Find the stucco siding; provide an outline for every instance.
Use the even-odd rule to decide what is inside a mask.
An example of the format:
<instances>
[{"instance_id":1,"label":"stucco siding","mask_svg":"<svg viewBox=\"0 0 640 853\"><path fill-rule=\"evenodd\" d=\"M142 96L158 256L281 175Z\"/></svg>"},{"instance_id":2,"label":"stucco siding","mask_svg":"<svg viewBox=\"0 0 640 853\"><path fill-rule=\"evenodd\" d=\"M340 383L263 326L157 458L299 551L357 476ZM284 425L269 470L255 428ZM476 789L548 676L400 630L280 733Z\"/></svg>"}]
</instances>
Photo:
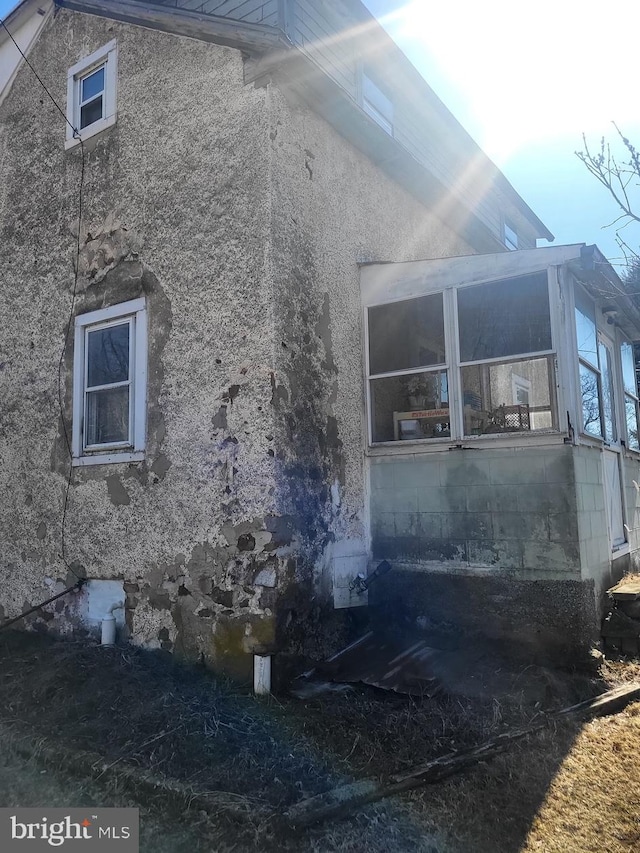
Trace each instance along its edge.
<instances>
[{"instance_id":1,"label":"stucco siding","mask_svg":"<svg viewBox=\"0 0 640 853\"><path fill-rule=\"evenodd\" d=\"M273 292L268 260L269 180L263 91L244 86L240 52L89 16L60 11L32 53L32 61L58 101L64 105L67 67L116 37L119 49L118 123L97 145L87 145L77 313L145 294L150 318L147 459L140 465L93 466L73 472L65 526L66 560L93 578L123 578L128 585L130 628L135 639L155 645L200 647L209 658L225 657L213 629L239 611L246 616L241 628L228 628L242 652L252 647L251 621L265 617L264 588L252 583L264 565L275 566L273 522L276 506L273 484L272 434ZM63 508L69 461L58 410L58 365L70 311L81 164L79 149L64 153L64 120L48 101L29 70L22 68L10 95L0 109L2 266L0 354L2 461L0 488L3 572L2 612L9 616L46 597L51 585L75 580L59 560ZM62 369L62 393L69 430L71 344Z\"/></svg>"},{"instance_id":2,"label":"stucco siding","mask_svg":"<svg viewBox=\"0 0 640 853\"><path fill-rule=\"evenodd\" d=\"M270 88L271 150L274 171L273 246L276 280L278 377L283 386L278 395L279 428L282 441L284 479L291 489L289 500L291 508L300 501L293 488L305 483L311 558L321 561L321 553L335 540L366 540L365 443L362 323L358 262L377 260L399 260L467 254L474 250L310 110L288 102L276 87Z\"/></svg>"}]
</instances>

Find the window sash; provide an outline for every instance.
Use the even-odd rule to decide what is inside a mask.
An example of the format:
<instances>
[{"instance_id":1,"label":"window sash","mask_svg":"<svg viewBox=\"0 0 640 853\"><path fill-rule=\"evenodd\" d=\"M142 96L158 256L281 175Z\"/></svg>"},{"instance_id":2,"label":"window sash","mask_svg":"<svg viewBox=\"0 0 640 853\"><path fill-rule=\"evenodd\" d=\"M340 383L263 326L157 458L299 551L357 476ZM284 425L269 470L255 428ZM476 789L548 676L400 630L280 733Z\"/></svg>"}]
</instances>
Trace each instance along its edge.
<instances>
[{"instance_id":1,"label":"window sash","mask_svg":"<svg viewBox=\"0 0 640 853\"><path fill-rule=\"evenodd\" d=\"M66 113L67 121L65 149L69 149L80 143L80 139L86 139L112 126L116 122L117 102L117 43L115 39L77 63L67 71L67 108ZM105 69L102 90L87 98L82 97L83 81L101 69ZM100 114L82 126L83 112L90 114L86 118L91 118L92 105L101 99Z\"/></svg>"},{"instance_id":2,"label":"window sash","mask_svg":"<svg viewBox=\"0 0 640 853\"><path fill-rule=\"evenodd\" d=\"M75 324L72 448L73 464L88 464L95 455L96 460L117 461L123 450L131 449L136 458L143 458L146 435L147 334L145 298L136 299L76 317ZM87 350L86 341L88 333L97 329L125 323L129 324L129 379L125 382L108 383L103 386L87 386ZM128 386L129 414L127 441L86 445L86 410L88 394L107 389ZM112 457L96 455L96 451L109 451L111 448L119 452ZM127 458L133 454L124 454L121 458Z\"/></svg>"},{"instance_id":3,"label":"window sash","mask_svg":"<svg viewBox=\"0 0 640 853\"><path fill-rule=\"evenodd\" d=\"M594 438L604 439L603 395L602 394L602 378L599 368L595 367L587 360L580 358L579 363L580 391L581 415L582 434ZM597 421L599 425L599 432L593 432L588 429L589 424L596 421L588 421L585 412L585 392L587 389L583 388L583 373L582 368L584 372L593 376L595 380L595 386L594 390L597 404Z\"/></svg>"},{"instance_id":4,"label":"window sash","mask_svg":"<svg viewBox=\"0 0 640 853\"><path fill-rule=\"evenodd\" d=\"M87 325L84 329L84 376L83 380L84 396L82 433L84 450L104 449L120 447L129 447L133 445L133 408L134 388L132 362L135 352L135 317L116 319L110 322ZM128 379L121 381L96 385L89 385L89 349L88 342L89 334L127 324L129 333L128 368ZM128 425L127 438L122 441L102 442L87 444L87 438L89 418L89 397L96 392L113 389L128 387Z\"/></svg>"},{"instance_id":5,"label":"window sash","mask_svg":"<svg viewBox=\"0 0 640 853\"><path fill-rule=\"evenodd\" d=\"M448 403L450 414L450 435L442 438L430 437L418 440L425 444L448 442L468 438L465 427L465 411L462 388L462 368L477 365L505 364L545 358L549 363L548 378L549 404L552 426L523 431L515 434L558 432L558 393L556 388L554 363L557 353L555 345L554 317L547 278L547 292L549 300L549 322L551 349L527 352L465 362L461 361L458 334L458 312L457 293L466 286L451 288L388 301L369 304L364 307L366 403L368 415L367 420L367 429L370 445L377 446L388 442L374 440L374 429L375 415L373 403L372 384L375 380L429 373L446 373L448 385ZM369 328L369 309L409 301L423 295L433 296L442 293L444 317L445 360L440 364L372 374L370 367ZM485 284L492 284L495 280L488 280ZM479 283L467 286L483 286Z\"/></svg>"}]
</instances>

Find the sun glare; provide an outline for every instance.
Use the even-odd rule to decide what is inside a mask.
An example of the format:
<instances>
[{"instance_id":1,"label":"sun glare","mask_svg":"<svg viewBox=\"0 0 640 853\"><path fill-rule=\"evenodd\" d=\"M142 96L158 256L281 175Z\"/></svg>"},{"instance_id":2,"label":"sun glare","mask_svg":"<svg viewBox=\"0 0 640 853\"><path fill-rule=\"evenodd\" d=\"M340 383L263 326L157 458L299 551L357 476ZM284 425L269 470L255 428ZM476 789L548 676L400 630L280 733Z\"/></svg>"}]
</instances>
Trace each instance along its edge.
<instances>
[{"instance_id":1,"label":"sun glare","mask_svg":"<svg viewBox=\"0 0 640 853\"><path fill-rule=\"evenodd\" d=\"M487 153L501 163L527 144L583 131L590 136L609 133L612 119L622 126L638 123L636 50L635 45L640 24L640 4L635 0L615 0L605 8L589 0L541 0L536 5L514 4L512 0L492 0L438 4L417 0L411 0L380 19L384 26L405 45L413 62L419 66L425 54L467 106L467 127Z\"/></svg>"}]
</instances>

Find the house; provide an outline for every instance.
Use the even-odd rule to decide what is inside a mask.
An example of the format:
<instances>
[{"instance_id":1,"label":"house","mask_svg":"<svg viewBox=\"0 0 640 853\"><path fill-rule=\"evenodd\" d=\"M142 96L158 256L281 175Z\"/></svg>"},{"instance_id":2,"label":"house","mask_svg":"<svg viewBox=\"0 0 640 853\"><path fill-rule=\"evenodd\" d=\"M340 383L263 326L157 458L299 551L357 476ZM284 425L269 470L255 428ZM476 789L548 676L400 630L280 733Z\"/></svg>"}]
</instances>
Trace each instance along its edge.
<instances>
[{"instance_id":1,"label":"house","mask_svg":"<svg viewBox=\"0 0 640 853\"><path fill-rule=\"evenodd\" d=\"M597 418L582 429L570 344L561 340L574 292L597 301L585 314L607 331L598 287L612 275L595 252L592 290L581 267L589 256L581 248L536 249L537 240L553 236L470 138L358 0L142 1L138 0L23 0L0 31L0 375L2 614L7 619L87 578L85 585L28 618L32 625L67 631L96 626L112 611L131 641L209 660L214 667L242 676L250 672L253 654L320 655L342 643L367 600L360 576L385 553L398 565L370 593L374 602L391 583L390 601L404 588L412 602L445 576L467 595L476 578L497 582L496 612L534 603L520 588L538 589L538 573L589 602L580 612L582 639L596 629L596 595L606 559L584 565L574 543L588 550L596 509L578 506L569 489L596 477L593 459L630 460L621 483L633 475L634 449L618 407L616 439L595 435ZM531 501L544 500L545 538L536 566L502 545L511 535L476 536L474 525L495 524L511 486L520 495L516 458L534 458L550 473L557 460L567 478L564 504L540 480L521 481ZM455 350L456 330L479 321L496 299L529 317L509 330L495 365L488 343L472 354ZM619 346L635 338L635 317L614 293L616 334L611 352L620 381ZM488 298L461 313L459 284L496 281ZM579 365L605 408L605 368L587 352ZM550 529L556 508L569 529L566 567L544 562L564 549ZM484 481L485 460L501 454L513 480ZM449 462L469 497L463 507L447 501ZM436 509L418 505L418 471L428 478ZM468 485L487 490L487 508L475 508ZM635 392L619 390L616 406L636 404ZM561 300L550 269L568 277ZM530 507L518 496L517 512L523 525ZM397 618L418 624L425 614L405 613ZM517 541L530 535L512 518ZM636 544L623 528L629 560ZM422 533L406 533L401 525L416 522ZM522 298L503 295L505 279ZM535 603L548 612L546 593ZM528 345L514 353L514 338Z\"/></svg>"}]
</instances>

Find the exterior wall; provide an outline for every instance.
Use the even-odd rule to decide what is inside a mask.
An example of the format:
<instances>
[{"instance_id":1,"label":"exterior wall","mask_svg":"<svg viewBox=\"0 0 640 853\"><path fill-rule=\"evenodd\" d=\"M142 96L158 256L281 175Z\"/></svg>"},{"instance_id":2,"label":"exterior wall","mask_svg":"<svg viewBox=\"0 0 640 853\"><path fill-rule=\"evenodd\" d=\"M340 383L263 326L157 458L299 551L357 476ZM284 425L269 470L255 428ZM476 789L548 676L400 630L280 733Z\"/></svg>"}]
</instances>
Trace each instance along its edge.
<instances>
[{"instance_id":1,"label":"exterior wall","mask_svg":"<svg viewBox=\"0 0 640 853\"><path fill-rule=\"evenodd\" d=\"M278 518L273 473L273 293L268 261L269 166L263 91L244 86L241 52L90 16L59 11L33 50L31 60L59 103L65 104L67 68L115 37L119 46L118 123L100 142L87 146L77 313L144 294L148 299L150 330L147 460L143 464L94 466L73 470L65 526L66 560L89 577L125 580L128 626L134 641L203 655L229 670L245 663L247 650L273 642L274 586L287 584L287 531ZM57 398L58 365L70 311L81 161L78 149L64 153L65 122L42 93L28 68L23 67L0 111L0 265L3 271L0 293L0 372L2 464L0 471L1 616L13 616L75 579L59 560L64 499L69 466ZM66 425L70 431L71 337L62 374ZM68 597L58 607L73 608Z\"/></svg>"},{"instance_id":2,"label":"exterior wall","mask_svg":"<svg viewBox=\"0 0 640 853\"><path fill-rule=\"evenodd\" d=\"M640 482L640 465L637 455L622 452L622 484L628 546L612 553L611 549L606 506L606 495L601 452L599 448L583 446L575 448L574 455L581 564L583 577L593 579L598 613L603 616L609 604L605 595L606 590L619 581L623 575L629 572L637 572L640 568L640 496L634 482Z\"/></svg>"},{"instance_id":3,"label":"exterior wall","mask_svg":"<svg viewBox=\"0 0 640 853\"><path fill-rule=\"evenodd\" d=\"M609 576L611 557L611 548L605 501L605 490L602 463L602 454L599 448L584 446L574 447L574 459L580 552L580 559L584 577L594 578L600 590Z\"/></svg>"},{"instance_id":4,"label":"exterior wall","mask_svg":"<svg viewBox=\"0 0 640 853\"><path fill-rule=\"evenodd\" d=\"M468 254L474 251L310 110L288 101L274 84L268 88L271 119L270 135L274 190L272 211L273 259L276 283L277 432L279 440L278 479L286 488L281 512L295 516L305 549L307 567L316 567L323 591L330 592L331 572L336 570L333 542L349 549L349 555L366 554L367 502L365 498L362 339L362 315L357 262Z\"/></svg>"},{"instance_id":5,"label":"exterior wall","mask_svg":"<svg viewBox=\"0 0 640 853\"><path fill-rule=\"evenodd\" d=\"M469 450L376 457L371 459L371 512L373 560L389 559L394 569L370 589L375 621L407 634L429 631L475 634L507 644L515 653L541 659L570 660L596 636L598 621L593 577L581 573L582 542L579 538L583 485L574 482L574 454L580 450L567 445Z\"/></svg>"},{"instance_id":6,"label":"exterior wall","mask_svg":"<svg viewBox=\"0 0 640 853\"><path fill-rule=\"evenodd\" d=\"M576 497L573 480L572 447L563 445L523 448L503 448L371 457L371 508L372 554L374 560L388 559L401 564L419 564L431 570L501 573L526 580L580 578Z\"/></svg>"},{"instance_id":7,"label":"exterior wall","mask_svg":"<svg viewBox=\"0 0 640 853\"><path fill-rule=\"evenodd\" d=\"M640 460L636 454L624 453L622 457L622 464L623 472L622 481L628 538L630 546L629 570L635 572L640 571L640 490L636 484L640 484Z\"/></svg>"}]
</instances>

